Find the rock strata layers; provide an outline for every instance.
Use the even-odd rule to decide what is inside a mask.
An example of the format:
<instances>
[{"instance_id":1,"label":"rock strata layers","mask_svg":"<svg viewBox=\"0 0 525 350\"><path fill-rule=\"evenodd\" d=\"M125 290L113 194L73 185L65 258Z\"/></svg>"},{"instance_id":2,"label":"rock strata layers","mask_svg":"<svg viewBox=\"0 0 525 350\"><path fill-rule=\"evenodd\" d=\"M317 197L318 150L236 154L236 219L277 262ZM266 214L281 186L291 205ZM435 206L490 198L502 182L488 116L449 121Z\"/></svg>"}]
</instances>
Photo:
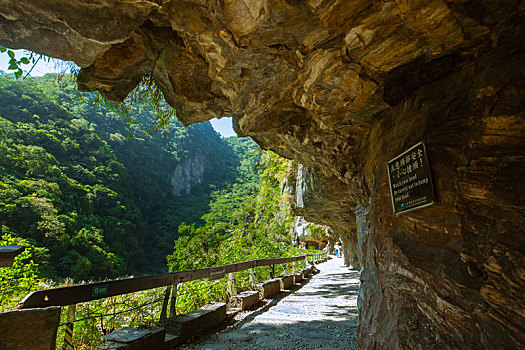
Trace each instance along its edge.
<instances>
[{"instance_id":1,"label":"rock strata layers","mask_svg":"<svg viewBox=\"0 0 525 350\"><path fill-rule=\"evenodd\" d=\"M524 2L520 1L464 1L442 0L419 1L321 0L108 0L26 1L5 0L0 11L0 44L13 48L26 48L51 56L74 61L83 68L78 77L79 89L98 90L110 99L122 100L146 74L151 74L182 122L186 125L232 114L238 134L250 136L261 146L302 163L312 180L297 212L311 222L327 224L343 238L348 257L362 268L359 338L362 349L504 349L525 347L525 234L525 146ZM397 216L393 214L386 166L388 161L423 139L426 143L437 199L436 205ZM357 205L367 209L365 233L357 237L354 212Z\"/></svg>"}]
</instances>

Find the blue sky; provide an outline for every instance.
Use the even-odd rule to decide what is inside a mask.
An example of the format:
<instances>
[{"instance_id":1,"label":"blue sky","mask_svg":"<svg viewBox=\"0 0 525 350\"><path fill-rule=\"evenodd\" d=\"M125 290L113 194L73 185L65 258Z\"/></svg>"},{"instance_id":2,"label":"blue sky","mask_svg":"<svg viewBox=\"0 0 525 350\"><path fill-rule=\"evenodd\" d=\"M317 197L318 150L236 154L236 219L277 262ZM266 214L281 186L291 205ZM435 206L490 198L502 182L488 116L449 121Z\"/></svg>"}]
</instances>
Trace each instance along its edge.
<instances>
[{"instance_id":1,"label":"blue sky","mask_svg":"<svg viewBox=\"0 0 525 350\"><path fill-rule=\"evenodd\" d=\"M232 127L232 117L224 117L220 119L215 118L210 121L214 129L221 134L222 137L237 136ZM47 62L40 60L31 72L31 76L41 76L47 73L54 72L58 72L54 62ZM7 72L9 58L7 53L0 53L0 69ZM24 50L13 50L16 55L15 57L19 59L24 56ZM23 68L30 69L31 66L27 66Z\"/></svg>"},{"instance_id":2,"label":"blue sky","mask_svg":"<svg viewBox=\"0 0 525 350\"><path fill-rule=\"evenodd\" d=\"M233 129L232 126L232 118L230 117L224 117L220 119L215 118L211 120L211 123L214 129L221 134L222 137L236 136L236 134Z\"/></svg>"}]
</instances>

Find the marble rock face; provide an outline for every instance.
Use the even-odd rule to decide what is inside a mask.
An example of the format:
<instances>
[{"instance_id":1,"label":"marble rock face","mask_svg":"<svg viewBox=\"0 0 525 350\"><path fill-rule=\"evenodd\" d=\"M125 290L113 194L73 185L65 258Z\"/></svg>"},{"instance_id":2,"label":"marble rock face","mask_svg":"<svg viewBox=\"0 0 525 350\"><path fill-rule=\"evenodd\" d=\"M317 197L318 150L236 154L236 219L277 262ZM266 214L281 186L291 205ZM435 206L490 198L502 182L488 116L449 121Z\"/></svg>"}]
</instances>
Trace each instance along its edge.
<instances>
[{"instance_id":1,"label":"marble rock face","mask_svg":"<svg viewBox=\"0 0 525 350\"><path fill-rule=\"evenodd\" d=\"M362 267L359 338L362 349L505 349L525 347L525 114L524 1L409 0L397 1L337 0L3 0L0 9L0 44L12 48L25 48L54 57L74 61L83 68L78 77L79 89L98 90L108 98L121 101L146 74L151 74L184 125L233 114L237 133L251 137L262 147L297 160L307 168L312 181L298 213L309 221L328 225L343 238L349 262ZM426 143L438 203L430 207L395 216L392 211L386 165L389 160L423 139ZM357 237L354 212L357 205L367 208L366 232Z\"/></svg>"}]
</instances>

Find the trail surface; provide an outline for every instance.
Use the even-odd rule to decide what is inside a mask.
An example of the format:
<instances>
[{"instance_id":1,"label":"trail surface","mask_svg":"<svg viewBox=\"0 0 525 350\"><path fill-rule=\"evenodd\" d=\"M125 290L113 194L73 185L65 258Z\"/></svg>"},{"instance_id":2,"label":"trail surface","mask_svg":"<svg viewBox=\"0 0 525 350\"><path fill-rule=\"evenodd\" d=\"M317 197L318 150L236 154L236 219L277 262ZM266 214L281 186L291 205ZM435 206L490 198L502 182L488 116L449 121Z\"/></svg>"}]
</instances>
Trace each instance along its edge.
<instances>
[{"instance_id":1,"label":"trail surface","mask_svg":"<svg viewBox=\"0 0 525 350\"><path fill-rule=\"evenodd\" d=\"M321 271L303 283L301 287L297 287L291 292L282 293L261 309L252 313L236 325L217 334L202 339L198 342L184 347L184 349L198 350L241 349L247 350L286 349L357 349L356 342L356 331L358 319L357 298L359 287L359 272L343 266L343 259L338 257L316 266Z\"/></svg>"}]
</instances>

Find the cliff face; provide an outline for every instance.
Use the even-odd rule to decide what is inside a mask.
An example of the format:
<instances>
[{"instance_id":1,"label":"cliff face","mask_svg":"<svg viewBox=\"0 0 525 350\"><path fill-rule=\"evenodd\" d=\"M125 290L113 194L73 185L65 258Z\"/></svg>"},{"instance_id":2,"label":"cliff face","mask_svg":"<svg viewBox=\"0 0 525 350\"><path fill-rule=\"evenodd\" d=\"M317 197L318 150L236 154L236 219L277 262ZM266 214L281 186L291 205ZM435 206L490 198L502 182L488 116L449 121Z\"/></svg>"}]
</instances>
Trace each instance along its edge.
<instances>
[{"instance_id":1,"label":"cliff face","mask_svg":"<svg viewBox=\"0 0 525 350\"><path fill-rule=\"evenodd\" d=\"M324 178L312 169L299 164L296 169L291 170L287 183L291 189L290 194L295 195L295 202L291 204L293 212L301 219L299 223L303 221L317 223L321 223L327 225L331 228L327 233L331 241L342 241L343 247L346 251L344 257L346 265L357 267L361 265L356 254L356 243L357 239L353 212L348 210L349 206L348 201L349 199L342 196L339 197L325 186L328 184L332 184L329 179ZM340 190L344 191L344 187L340 187Z\"/></svg>"},{"instance_id":2,"label":"cliff face","mask_svg":"<svg viewBox=\"0 0 525 350\"><path fill-rule=\"evenodd\" d=\"M189 195L193 187L198 184L202 183L205 171L209 168L208 164L203 156L199 154L197 154L187 159L186 159L176 166L170 178L170 183L172 186L172 192L174 196L178 196Z\"/></svg>"},{"instance_id":3,"label":"cliff face","mask_svg":"<svg viewBox=\"0 0 525 350\"><path fill-rule=\"evenodd\" d=\"M78 77L80 89L97 89L109 98L121 99L150 71L168 102L177 109L178 118L186 125L233 113L237 133L253 137L262 147L297 160L312 172L314 184L300 212L309 221L327 224L344 237L347 253L362 266L360 341L363 349L503 349L525 347L525 239L525 181L525 134L524 3L520 1L452 1L239 0L23 1L7 0L0 10L0 44L14 48L27 48L56 57L75 60L83 69ZM386 162L423 139L426 143L437 199L436 205L396 216L392 212ZM358 238L354 211L359 204L367 213Z\"/></svg>"}]
</instances>

